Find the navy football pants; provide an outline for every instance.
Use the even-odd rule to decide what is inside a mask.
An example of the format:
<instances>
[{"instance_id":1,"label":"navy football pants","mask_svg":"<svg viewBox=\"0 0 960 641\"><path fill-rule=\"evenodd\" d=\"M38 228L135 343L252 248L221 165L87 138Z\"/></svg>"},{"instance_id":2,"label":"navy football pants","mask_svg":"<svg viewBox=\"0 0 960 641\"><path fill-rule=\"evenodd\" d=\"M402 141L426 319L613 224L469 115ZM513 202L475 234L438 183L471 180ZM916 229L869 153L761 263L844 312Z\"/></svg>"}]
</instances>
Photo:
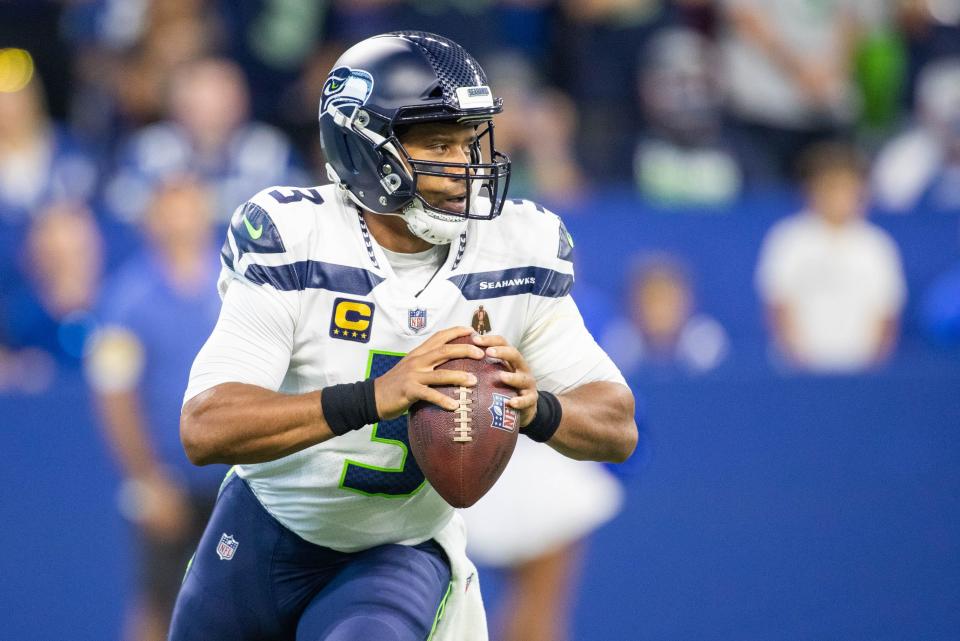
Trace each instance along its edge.
<instances>
[{"instance_id":1,"label":"navy football pants","mask_svg":"<svg viewBox=\"0 0 960 641\"><path fill-rule=\"evenodd\" d=\"M245 482L234 474L223 488L180 591L171 623L170 641L424 641L429 636L451 580L449 566L442 549L432 540L416 546L383 545L349 555L309 543L286 529L265 511ZM221 546L223 535L233 537Z\"/></svg>"}]
</instances>

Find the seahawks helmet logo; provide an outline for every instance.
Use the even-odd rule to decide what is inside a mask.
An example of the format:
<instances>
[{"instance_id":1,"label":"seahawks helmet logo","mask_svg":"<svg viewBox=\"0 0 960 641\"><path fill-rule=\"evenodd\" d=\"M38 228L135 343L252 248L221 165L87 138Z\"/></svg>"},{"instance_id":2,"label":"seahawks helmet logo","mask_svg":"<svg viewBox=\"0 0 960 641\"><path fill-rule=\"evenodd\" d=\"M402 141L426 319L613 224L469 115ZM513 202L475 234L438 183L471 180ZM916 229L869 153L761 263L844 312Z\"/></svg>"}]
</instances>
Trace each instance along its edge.
<instances>
[{"instance_id":1,"label":"seahawks helmet logo","mask_svg":"<svg viewBox=\"0 0 960 641\"><path fill-rule=\"evenodd\" d=\"M374 82L372 75L366 71L343 66L333 70L327 78L322 91L321 114L332 114L332 110L347 106L360 106L366 103L372 93Z\"/></svg>"}]
</instances>

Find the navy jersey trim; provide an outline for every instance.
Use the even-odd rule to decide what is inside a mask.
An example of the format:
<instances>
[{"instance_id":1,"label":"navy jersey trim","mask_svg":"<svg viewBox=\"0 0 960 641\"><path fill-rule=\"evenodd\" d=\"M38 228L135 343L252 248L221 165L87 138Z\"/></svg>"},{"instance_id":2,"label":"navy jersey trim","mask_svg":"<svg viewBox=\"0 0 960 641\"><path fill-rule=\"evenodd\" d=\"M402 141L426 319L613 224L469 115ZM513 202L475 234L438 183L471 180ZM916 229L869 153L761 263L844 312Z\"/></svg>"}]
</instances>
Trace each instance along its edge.
<instances>
[{"instance_id":1,"label":"navy jersey trim","mask_svg":"<svg viewBox=\"0 0 960 641\"><path fill-rule=\"evenodd\" d=\"M559 239L558 258L573 263L572 253L573 254L574 243L571 235L566 228L562 220L559 220Z\"/></svg>"},{"instance_id":2,"label":"navy jersey trim","mask_svg":"<svg viewBox=\"0 0 960 641\"><path fill-rule=\"evenodd\" d=\"M537 211L541 213L546 213L546 209L538 203L524 199L520 198L509 199L514 205L522 206L526 204L530 204L534 206Z\"/></svg>"},{"instance_id":3,"label":"navy jersey trim","mask_svg":"<svg viewBox=\"0 0 960 641\"><path fill-rule=\"evenodd\" d=\"M527 266L498 271L473 273L454 276L447 279L460 289L464 298L468 300L478 300L525 294L531 294L539 296L557 298L567 295L572 287L575 279L572 275L541 267Z\"/></svg>"},{"instance_id":4,"label":"navy jersey trim","mask_svg":"<svg viewBox=\"0 0 960 641\"><path fill-rule=\"evenodd\" d=\"M236 260L240 259L244 253L282 253L286 251L285 247L278 230L266 210L252 202L247 202L234 216L231 222L231 231L237 246L237 253Z\"/></svg>"},{"instance_id":5,"label":"navy jersey trim","mask_svg":"<svg viewBox=\"0 0 960 641\"><path fill-rule=\"evenodd\" d=\"M268 284L281 291L302 291L306 289L321 289L359 296L364 296L385 279L368 270L318 261L307 260L278 266L269 266L254 264L248 266L244 275L247 279L256 284Z\"/></svg>"},{"instance_id":6,"label":"navy jersey trim","mask_svg":"<svg viewBox=\"0 0 960 641\"><path fill-rule=\"evenodd\" d=\"M228 238L226 238L221 250L221 258L224 264L228 268L232 271L235 270L234 261L234 254Z\"/></svg>"}]
</instances>

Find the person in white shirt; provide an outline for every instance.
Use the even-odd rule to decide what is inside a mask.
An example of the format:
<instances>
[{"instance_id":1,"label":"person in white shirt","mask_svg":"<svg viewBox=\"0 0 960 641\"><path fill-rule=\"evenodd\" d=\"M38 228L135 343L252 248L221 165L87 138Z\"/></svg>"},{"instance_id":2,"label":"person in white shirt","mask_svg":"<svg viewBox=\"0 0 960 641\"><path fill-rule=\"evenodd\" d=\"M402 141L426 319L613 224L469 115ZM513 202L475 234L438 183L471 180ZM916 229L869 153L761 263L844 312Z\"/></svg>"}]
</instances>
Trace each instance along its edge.
<instances>
[{"instance_id":1,"label":"person in white shirt","mask_svg":"<svg viewBox=\"0 0 960 641\"><path fill-rule=\"evenodd\" d=\"M475 386L476 378L466 372L434 368L450 359L496 357L509 363L501 380L519 391L508 403L521 433L572 458L622 462L637 444L633 396L616 367L591 338L570 295L573 242L559 218L531 202L505 199L510 161L494 147L492 117L502 109L477 62L457 44L433 33L397 32L363 40L342 55L327 78L320 100L320 135L332 185L307 189L280 187L264 189L235 211L223 250L219 289L224 303L218 323L193 365L182 412L180 433L188 456L195 464L234 463L180 592L171 627L170 641L263 640L483 641L488 634L475 570L466 555L463 521L430 485L409 451L406 411L421 399L452 411L458 403L431 386ZM492 331L473 335L472 344L447 344L471 333L470 319L482 303Z\"/></svg>"},{"instance_id":2,"label":"person in white shirt","mask_svg":"<svg viewBox=\"0 0 960 641\"><path fill-rule=\"evenodd\" d=\"M857 107L851 73L854 48L867 11L858 0L827 0L815 2L807 0L724 0L719 3L724 20L720 35L723 70L728 110L733 117L740 135L753 145L754 153L769 153L783 178L794 178L794 161L802 149L813 142L827 139L849 129L856 118Z\"/></svg>"},{"instance_id":3,"label":"person in white shirt","mask_svg":"<svg viewBox=\"0 0 960 641\"><path fill-rule=\"evenodd\" d=\"M808 209L775 224L763 241L756 276L757 287L768 313L772 336L781 354L798 368L820 372L858 372L881 362L894 350L906 291L900 257L895 243L886 232L865 220L864 168L855 150L839 143L823 143L806 152L804 164Z\"/></svg>"},{"instance_id":4,"label":"person in white shirt","mask_svg":"<svg viewBox=\"0 0 960 641\"><path fill-rule=\"evenodd\" d=\"M872 188L878 203L883 209L894 213L927 212L945 213L960 210L960 56L937 61L924 68L919 77L916 95L916 122L886 143L879 152L872 173Z\"/></svg>"}]
</instances>

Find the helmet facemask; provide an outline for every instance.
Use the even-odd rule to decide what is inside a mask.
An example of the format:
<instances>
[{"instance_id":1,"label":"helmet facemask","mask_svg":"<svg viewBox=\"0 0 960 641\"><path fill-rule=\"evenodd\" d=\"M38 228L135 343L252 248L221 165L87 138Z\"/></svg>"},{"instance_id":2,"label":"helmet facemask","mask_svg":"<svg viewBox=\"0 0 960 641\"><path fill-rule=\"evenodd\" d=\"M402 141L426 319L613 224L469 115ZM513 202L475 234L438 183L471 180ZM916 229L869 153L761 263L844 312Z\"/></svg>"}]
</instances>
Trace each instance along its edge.
<instances>
[{"instance_id":1,"label":"helmet facemask","mask_svg":"<svg viewBox=\"0 0 960 641\"><path fill-rule=\"evenodd\" d=\"M411 233L433 244L448 244L464 231L468 219L487 220L495 218L501 213L509 184L510 168L509 158L495 148L493 122L485 117L474 126L477 133L470 146L470 162L461 163L423 160L414 158L401 141L396 129L431 122L471 122L466 119L410 119L395 128L394 123L384 123L385 127L377 127L379 116L357 109L349 118L342 118L342 126L346 126L375 145L374 151L381 160L379 168L381 188L391 196L406 196L407 202L398 210L371 207L363 203L359 204L377 213L400 215L406 219ZM425 176L455 180L466 185L464 207L462 211L431 203L419 190L420 179ZM373 129L380 129L389 135L385 137ZM356 203L357 197L348 190L348 194ZM386 198L381 198L380 203L386 206Z\"/></svg>"},{"instance_id":2,"label":"helmet facemask","mask_svg":"<svg viewBox=\"0 0 960 641\"><path fill-rule=\"evenodd\" d=\"M475 131L483 126L470 145L470 163L457 163L419 160L412 157L397 135L391 137L393 148L399 151L412 181L413 200L401 210L411 232L422 239L433 244L448 244L463 232L469 219L489 220L499 215L508 188L510 169L509 159L495 149L492 120L474 126ZM454 180L465 186L463 212L431 203L419 190L420 179L425 176ZM483 143L487 145L487 156L492 162L484 162Z\"/></svg>"},{"instance_id":3,"label":"helmet facemask","mask_svg":"<svg viewBox=\"0 0 960 641\"><path fill-rule=\"evenodd\" d=\"M470 163L430 161L413 158L396 134L390 137L392 148L398 151L412 181L412 190L415 200L419 201L425 211L444 217L485 220L493 219L500 214L509 183L510 161L504 154L496 150L494 142L494 126L492 121L487 120L474 126L477 133L470 147ZM464 210L460 211L430 203L419 190L420 178L425 176L455 180L464 184L466 197ZM480 202L480 198L487 198L491 206L487 207Z\"/></svg>"}]
</instances>

